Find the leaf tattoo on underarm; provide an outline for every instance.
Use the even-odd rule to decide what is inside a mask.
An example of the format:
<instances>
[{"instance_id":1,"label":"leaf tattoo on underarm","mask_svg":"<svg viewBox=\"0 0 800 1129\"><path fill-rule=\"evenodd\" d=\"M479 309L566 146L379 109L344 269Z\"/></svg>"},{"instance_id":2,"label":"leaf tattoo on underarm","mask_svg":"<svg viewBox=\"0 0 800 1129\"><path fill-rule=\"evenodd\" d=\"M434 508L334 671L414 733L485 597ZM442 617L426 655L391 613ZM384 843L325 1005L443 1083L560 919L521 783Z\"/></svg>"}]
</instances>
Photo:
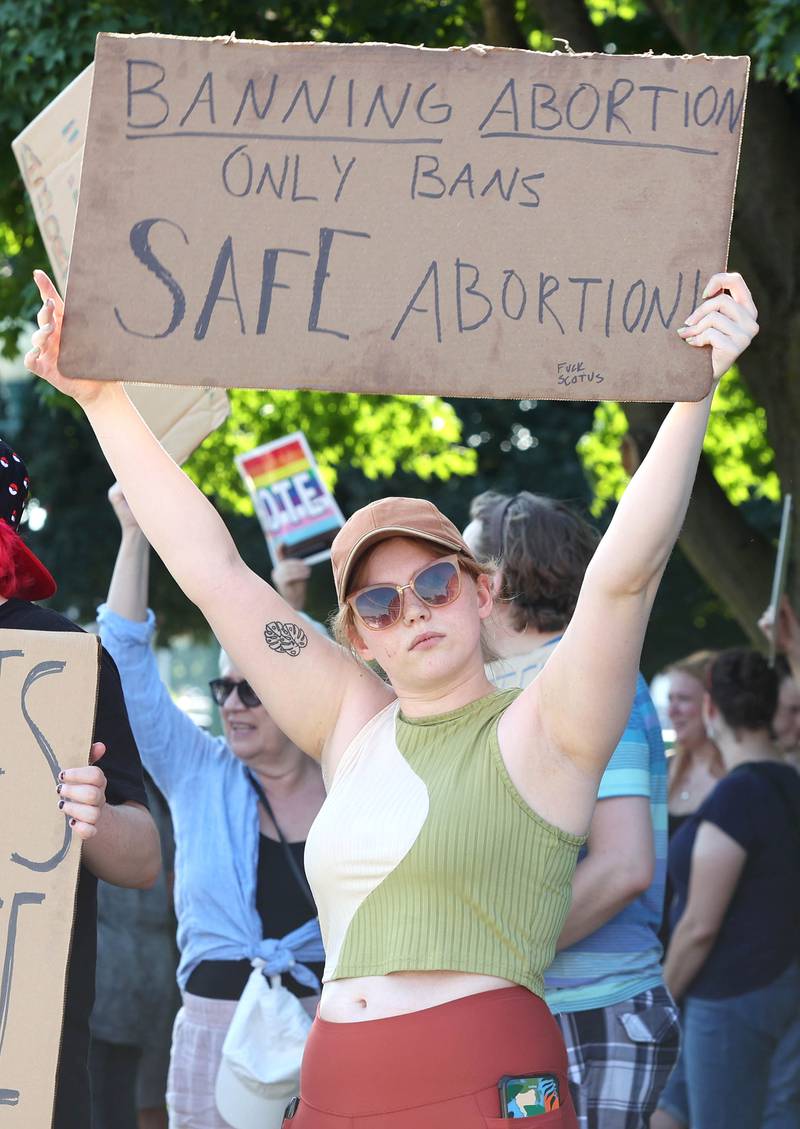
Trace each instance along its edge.
<instances>
[{"instance_id":1,"label":"leaf tattoo on underarm","mask_svg":"<svg viewBox=\"0 0 800 1129\"><path fill-rule=\"evenodd\" d=\"M308 636L300 626L291 622L270 621L266 625L264 631L265 640L269 648L278 653L287 655L295 658L308 643Z\"/></svg>"}]
</instances>

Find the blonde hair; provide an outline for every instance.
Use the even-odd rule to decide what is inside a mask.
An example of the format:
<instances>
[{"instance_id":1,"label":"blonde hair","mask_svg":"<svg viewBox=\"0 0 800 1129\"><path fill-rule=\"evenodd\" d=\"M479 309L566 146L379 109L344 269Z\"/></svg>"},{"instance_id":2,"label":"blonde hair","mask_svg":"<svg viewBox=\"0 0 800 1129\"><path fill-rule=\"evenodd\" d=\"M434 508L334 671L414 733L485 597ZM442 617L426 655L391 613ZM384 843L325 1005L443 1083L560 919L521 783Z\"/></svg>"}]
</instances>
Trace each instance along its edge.
<instances>
[{"instance_id":1,"label":"blonde hair","mask_svg":"<svg viewBox=\"0 0 800 1129\"><path fill-rule=\"evenodd\" d=\"M364 662L353 643L353 637L357 629L356 617L349 603L345 602L329 617L328 624L335 641L348 651L360 662ZM481 576L491 578L494 572L494 566L491 562L481 563L465 553L456 552L460 567L475 581ZM481 627L481 647L484 664L499 660L499 656L489 642L484 623ZM360 586L358 582L371 550L367 550L351 573L348 591L354 591ZM432 549L438 557L454 555L447 548L425 541L426 545ZM344 592L345 598L349 592Z\"/></svg>"},{"instance_id":2,"label":"blonde hair","mask_svg":"<svg viewBox=\"0 0 800 1129\"><path fill-rule=\"evenodd\" d=\"M674 673L684 674L698 682L704 692L708 689L710 673L718 653L710 650L699 650L669 665L664 672L668 676ZM689 768L691 757L691 751L680 744L676 742L670 761L668 792L668 802L672 801L677 793ZM708 742L714 751L710 764L710 770L713 776L718 779L725 775L726 769L720 752L715 743L709 737Z\"/></svg>"}]
</instances>

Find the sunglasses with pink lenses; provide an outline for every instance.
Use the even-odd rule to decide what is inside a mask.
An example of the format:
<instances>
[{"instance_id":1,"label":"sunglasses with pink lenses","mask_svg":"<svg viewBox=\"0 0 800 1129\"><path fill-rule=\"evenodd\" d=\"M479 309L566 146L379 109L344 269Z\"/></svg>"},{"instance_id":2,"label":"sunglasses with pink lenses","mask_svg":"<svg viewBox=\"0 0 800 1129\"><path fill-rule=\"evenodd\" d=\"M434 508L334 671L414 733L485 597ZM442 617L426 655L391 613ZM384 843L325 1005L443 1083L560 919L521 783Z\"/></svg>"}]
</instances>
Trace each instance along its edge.
<instances>
[{"instance_id":1,"label":"sunglasses with pink lenses","mask_svg":"<svg viewBox=\"0 0 800 1129\"><path fill-rule=\"evenodd\" d=\"M370 630L382 630L398 622L402 615L405 590L411 589L420 601L430 607L443 607L452 603L458 598L461 588L461 573L457 556L450 556L438 559L417 571L407 584L402 585L380 584L365 587L348 596L346 601L363 625Z\"/></svg>"}]
</instances>

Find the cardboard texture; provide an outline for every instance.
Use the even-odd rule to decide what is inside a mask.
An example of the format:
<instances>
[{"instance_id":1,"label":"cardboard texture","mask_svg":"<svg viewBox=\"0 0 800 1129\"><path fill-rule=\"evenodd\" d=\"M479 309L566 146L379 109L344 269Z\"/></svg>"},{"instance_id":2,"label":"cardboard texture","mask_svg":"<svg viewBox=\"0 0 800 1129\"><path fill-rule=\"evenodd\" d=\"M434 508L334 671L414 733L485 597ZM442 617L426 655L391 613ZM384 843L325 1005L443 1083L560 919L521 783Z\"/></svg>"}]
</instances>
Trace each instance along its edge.
<instances>
[{"instance_id":1,"label":"cardboard texture","mask_svg":"<svg viewBox=\"0 0 800 1129\"><path fill-rule=\"evenodd\" d=\"M41 236L49 257L55 281L62 293L65 287L77 205L80 173L89 107L93 68L91 64L67 86L12 142L12 148L32 204Z\"/></svg>"},{"instance_id":2,"label":"cardboard texture","mask_svg":"<svg viewBox=\"0 0 800 1129\"><path fill-rule=\"evenodd\" d=\"M95 713L98 680L99 642L96 636L75 632L36 632L7 630L0 632L0 714L3 736L0 746L0 795L2 799L0 826L0 943L3 947L3 975L0 984L0 1102L3 1124L28 1129L50 1129L63 1016L63 1004L81 845L57 805L56 785L59 770L88 763Z\"/></svg>"},{"instance_id":3,"label":"cardboard texture","mask_svg":"<svg viewBox=\"0 0 800 1129\"><path fill-rule=\"evenodd\" d=\"M236 457L236 464L250 495L265 537L272 566L285 557L301 558L311 565L328 559L332 542L344 522L344 518L334 498L325 485L304 433L295 432Z\"/></svg>"},{"instance_id":4,"label":"cardboard texture","mask_svg":"<svg viewBox=\"0 0 800 1129\"><path fill-rule=\"evenodd\" d=\"M93 65L90 65L35 118L11 144L33 207L40 233L49 257L55 281L62 293L65 287L79 193L80 173L92 85ZM199 443L228 417L229 407L226 393L195 388L167 389L162 386L136 387L127 389L138 409L175 461L184 462Z\"/></svg>"},{"instance_id":5,"label":"cardboard texture","mask_svg":"<svg viewBox=\"0 0 800 1129\"><path fill-rule=\"evenodd\" d=\"M98 47L60 364L72 376L247 386L512 397L667 400L702 397L711 385L710 351L687 348L674 332L695 304L709 274L725 268L748 71L747 58L562 55L477 47L446 51L385 45L271 44L167 37L101 35Z\"/></svg>"},{"instance_id":6,"label":"cardboard texture","mask_svg":"<svg viewBox=\"0 0 800 1129\"><path fill-rule=\"evenodd\" d=\"M126 386L128 394L142 416L168 453L179 465L186 461L199 444L224 422L231 411L227 393L217 388L183 388L144 384Z\"/></svg>"}]
</instances>

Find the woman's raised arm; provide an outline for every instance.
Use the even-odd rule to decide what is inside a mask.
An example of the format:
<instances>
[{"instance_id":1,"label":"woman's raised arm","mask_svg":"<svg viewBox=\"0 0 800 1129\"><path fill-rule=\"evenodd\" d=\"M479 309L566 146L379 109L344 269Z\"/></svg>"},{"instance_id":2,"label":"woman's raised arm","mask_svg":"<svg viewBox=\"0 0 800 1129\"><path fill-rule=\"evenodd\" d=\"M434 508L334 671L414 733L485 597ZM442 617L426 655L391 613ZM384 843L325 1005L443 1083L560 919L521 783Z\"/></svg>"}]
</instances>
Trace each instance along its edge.
<instances>
[{"instance_id":1,"label":"woman's raised arm","mask_svg":"<svg viewBox=\"0 0 800 1129\"><path fill-rule=\"evenodd\" d=\"M514 705L522 716L526 710L551 749L565 754L572 766L597 781L622 732L632 704L642 643L657 589L685 517L706 429L714 387L758 332L757 313L749 290L739 274L715 274L704 291L709 296L688 319L679 332L691 346L711 346L714 381L712 392L699 403L676 403L667 415L650 450L633 477L588 568L573 618L546 668Z\"/></svg>"},{"instance_id":2,"label":"woman's raised arm","mask_svg":"<svg viewBox=\"0 0 800 1129\"><path fill-rule=\"evenodd\" d=\"M341 648L308 626L271 586L243 563L225 526L211 504L166 453L136 411L120 384L71 379L60 374L57 361L64 305L49 278L39 270L34 276L43 300L26 367L77 401L83 408L140 527L185 593L202 611L226 651L249 680L280 728L304 751L319 758L329 742L346 743L370 717L390 700L391 693L382 682Z\"/></svg>"}]
</instances>

